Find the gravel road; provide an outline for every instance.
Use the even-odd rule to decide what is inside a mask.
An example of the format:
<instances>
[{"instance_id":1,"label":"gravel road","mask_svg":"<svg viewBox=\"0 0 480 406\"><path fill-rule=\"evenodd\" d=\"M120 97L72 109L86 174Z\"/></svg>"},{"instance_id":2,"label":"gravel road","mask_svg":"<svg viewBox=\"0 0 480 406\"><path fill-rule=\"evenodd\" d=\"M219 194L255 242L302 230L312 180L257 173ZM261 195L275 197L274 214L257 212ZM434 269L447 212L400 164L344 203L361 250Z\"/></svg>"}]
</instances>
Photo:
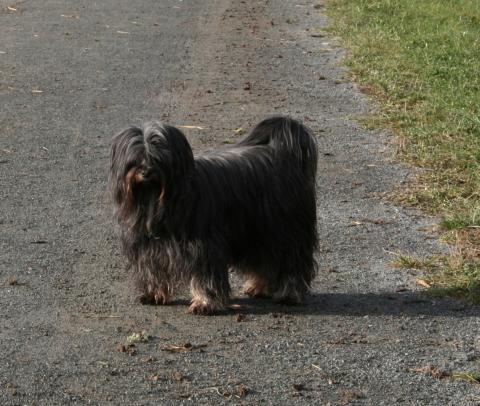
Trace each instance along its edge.
<instances>
[{"instance_id":1,"label":"gravel road","mask_svg":"<svg viewBox=\"0 0 480 406\"><path fill-rule=\"evenodd\" d=\"M354 85L348 82L340 65L343 52L322 30L326 23L321 3L308 1L169 0L0 1L0 405L61 405L65 404L132 405L185 404L480 405L479 386L448 376L454 373L480 371L479 309L450 300L432 300L419 293L414 270L397 270L390 265L395 253L432 254L446 249L429 230L434 221L392 204L383 197L407 180L412 171L394 161L394 139L386 133L362 129L353 119L372 108ZM306 122L318 137L320 157L318 176L319 270L312 296L304 307L288 307L244 298L235 279L233 301L244 306L241 313L202 318L186 314L186 298L168 307L142 306L137 302L119 250L106 189L108 149L112 135L129 124L153 118L177 125L202 127L184 129L196 152L234 141L240 132L273 113L289 114ZM129 347L128 338L141 340Z\"/></svg>"}]
</instances>

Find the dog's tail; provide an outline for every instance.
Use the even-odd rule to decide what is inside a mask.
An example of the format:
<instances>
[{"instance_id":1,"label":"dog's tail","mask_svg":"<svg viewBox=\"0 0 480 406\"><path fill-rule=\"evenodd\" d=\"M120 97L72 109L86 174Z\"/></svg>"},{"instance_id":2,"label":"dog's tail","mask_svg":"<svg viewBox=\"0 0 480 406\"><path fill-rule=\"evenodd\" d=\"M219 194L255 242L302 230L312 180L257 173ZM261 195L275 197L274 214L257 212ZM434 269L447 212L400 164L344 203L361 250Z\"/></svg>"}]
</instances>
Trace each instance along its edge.
<instances>
[{"instance_id":1,"label":"dog's tail","mask_svg":"<svg viewBox=\"0 0 480 406\"><path fill-rule=\"evenodd\" d=\"M247 137L240 141L239 145L245 146L268 145L281 155L286 155L295 159L301 167L304 175L314 182L317 168L317 146L315 138L310 130L300 122L288 117L280 116L276 116L261 121L251 132Z\"/></svg>"}]
</instances>

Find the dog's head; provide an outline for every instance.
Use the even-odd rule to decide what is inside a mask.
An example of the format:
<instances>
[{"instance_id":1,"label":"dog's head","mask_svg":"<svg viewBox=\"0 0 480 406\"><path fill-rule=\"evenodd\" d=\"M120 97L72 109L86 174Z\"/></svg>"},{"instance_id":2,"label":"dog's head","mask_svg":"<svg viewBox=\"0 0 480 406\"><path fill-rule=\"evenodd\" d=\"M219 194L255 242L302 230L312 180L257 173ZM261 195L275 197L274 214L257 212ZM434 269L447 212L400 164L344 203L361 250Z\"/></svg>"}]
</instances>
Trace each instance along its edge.
<instances>
[{"instance_id":1,"label":"dog's head","mask_svg":"<svg viewBox=\"0 0 480 406\"><path fill-rule=\"evenodd\" d=\"M155 234L157 226L162 223L167 205L180 193L187 182L193 170L193 154L186 138L181 131L173 127L154 122L141 127L130 127L114 137L111 149L110 160L110 185L117 211L118 218L121 223L136 233Z\"/></svg>"}]
</instances>

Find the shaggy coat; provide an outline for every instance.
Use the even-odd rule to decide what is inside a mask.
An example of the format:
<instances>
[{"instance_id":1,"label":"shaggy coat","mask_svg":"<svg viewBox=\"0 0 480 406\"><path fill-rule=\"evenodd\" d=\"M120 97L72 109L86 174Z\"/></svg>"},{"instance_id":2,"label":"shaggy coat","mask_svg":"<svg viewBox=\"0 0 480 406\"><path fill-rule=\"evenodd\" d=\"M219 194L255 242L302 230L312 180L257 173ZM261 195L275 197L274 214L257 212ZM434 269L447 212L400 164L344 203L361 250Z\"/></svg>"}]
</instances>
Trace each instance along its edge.
<instances>
[{"instance_id":1,"label":"shaggy coat","mask_svg":"<svg viewBox=\"0 0 480 406\"><path fill-rule=\"evenodd\" d=\"M111 149L110 184L121 234L122 247L144 303L167 304L180 286L190 284L192 296L190 312L197 314L211 314L225 309L230 292L228 273L232 269L245 276L245 293L254 297L271 297L280 301L301 302L308 291L315 274L314 251L317 245L316 222L315 180L317 164L317 145L311 132L299 122L286 117L274 117L262 121L244 139L233 145L194 157L185 135L178 128L154 122L138 127L131 127L114 137Z\"/></svg>"}]
</instances>

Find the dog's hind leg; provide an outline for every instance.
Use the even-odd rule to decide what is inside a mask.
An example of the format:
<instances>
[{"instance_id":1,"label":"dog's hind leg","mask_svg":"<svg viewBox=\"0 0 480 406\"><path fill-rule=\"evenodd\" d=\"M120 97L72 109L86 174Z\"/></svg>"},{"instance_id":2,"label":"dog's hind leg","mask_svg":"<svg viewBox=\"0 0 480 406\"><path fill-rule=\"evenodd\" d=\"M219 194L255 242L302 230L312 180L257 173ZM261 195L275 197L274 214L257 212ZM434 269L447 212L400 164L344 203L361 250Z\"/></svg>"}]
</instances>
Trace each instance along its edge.
<instances>
[{"instance_id":1,"label":"dog's hind leg","mask_svg":"<svg viewBox=\"0 0 480 406\"><path fill-rule=\"evenodd\" d=\"M245 282L243 288L243 292L248 296L254 298L267 298L271 297L271 293L268 284L268 278L261 273L249 272L245 274Z\"/></svg>"},{"instance_id":2,"label":"dog's hind leg","mask_svg":"<svg viewBox=\"0 0 480 406\"><path fill-rule=\"evenodd\" d=\"M305 281L298 279L298 277L294 275L282 277L278 282L276 291L273 293L272 297L275 302L287 304L302 304L304 301L306 296L309 291L309 287Z\"/></svg>"},{"instance_id":3,"label":"dog's hind leg","mask_svg":"<svg viewBox=\"0 0 480 406\"><path fill-rule=\"evenodd\" d=\"M303 303L306 297L310 293L311 284L315 276L315 272L316 264L311 251L307 249L300 249L295 252L289 252L283 263L277 263L277 274L274 276L275 280L275 289L272 295L273 300L277 302L289 304L299 304Z\"/></svg>"}]
</instances>

